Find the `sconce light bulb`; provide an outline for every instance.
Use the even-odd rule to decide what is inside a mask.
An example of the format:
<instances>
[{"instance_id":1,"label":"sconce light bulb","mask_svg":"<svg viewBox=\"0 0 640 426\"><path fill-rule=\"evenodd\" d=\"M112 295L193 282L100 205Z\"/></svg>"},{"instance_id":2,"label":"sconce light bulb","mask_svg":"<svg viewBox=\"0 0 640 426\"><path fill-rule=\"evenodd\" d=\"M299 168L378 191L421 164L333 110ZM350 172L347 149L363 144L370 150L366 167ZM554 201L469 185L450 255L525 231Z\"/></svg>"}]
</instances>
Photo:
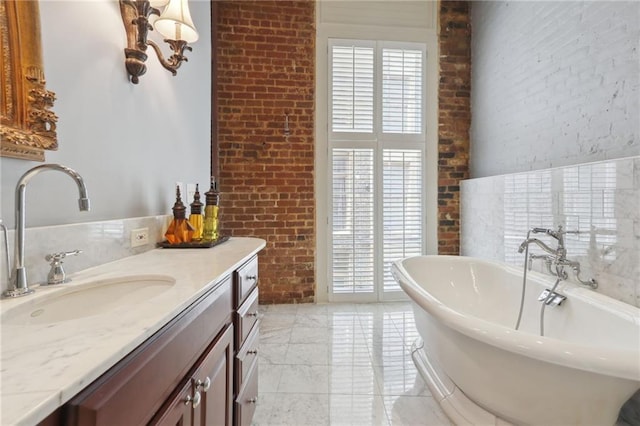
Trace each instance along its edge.
<instances>
[{"instance_id":1,"label":"sconce light bulb","mask_svg":"<svg viewBox=\"0 0 640 426\"><path fill-rule=\"evenodd\" d=\"M154 28L163 36L167 39L174 40L182 40L188 43L192 43L198 40L199 36L191 17L188 5L188 0L171 0L158 19L154 22Z\"/></svg>"}]
</instances>

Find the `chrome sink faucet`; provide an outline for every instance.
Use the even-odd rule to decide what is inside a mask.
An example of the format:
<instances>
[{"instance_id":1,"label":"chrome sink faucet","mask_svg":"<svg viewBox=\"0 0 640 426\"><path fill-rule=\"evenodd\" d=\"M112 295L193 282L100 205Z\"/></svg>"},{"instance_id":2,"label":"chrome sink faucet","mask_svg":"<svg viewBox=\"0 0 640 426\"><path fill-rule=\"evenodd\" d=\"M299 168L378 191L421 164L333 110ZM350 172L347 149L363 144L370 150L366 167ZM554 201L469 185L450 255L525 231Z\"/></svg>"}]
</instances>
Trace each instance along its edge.
<instances>
[{"instance_id":1,"label":"chrome sink faucet","mask_svg":"<svg viewBox=\"0 0 640 426\"><path fill-rule=\"evenodd\" d=\"M33 177L41 172L50 170L63 172L71 177L76 182L79 192L79 211L88 211L90 208L90 204L83 178L74 170L65 166L58 164L44 164L35 167L24 173L18 181L15 192L15 223L16 221L14 252L14 265L9 285L9 289L3 293L3 297L16 297L26 295L34 292L28 286L25 262L25 202L26 186Z\"/></svg>"},{"instance_id":2,"label":"chrome sink faucet","mask_svg":"<svg viewBox=\"0 0 640 426\"><path fill-rule=\"evenodd\" d=\"M45 256L45 261L51 262L50 264L51 268L48 274L46 285L52 285L59 284L69 282L71 278L67 278L64 269L62 265L63 264L62 260L69 256L74 256L83 252L80 250L74 250L74 251L49 254Z\"/></svg>"}]
</instances>

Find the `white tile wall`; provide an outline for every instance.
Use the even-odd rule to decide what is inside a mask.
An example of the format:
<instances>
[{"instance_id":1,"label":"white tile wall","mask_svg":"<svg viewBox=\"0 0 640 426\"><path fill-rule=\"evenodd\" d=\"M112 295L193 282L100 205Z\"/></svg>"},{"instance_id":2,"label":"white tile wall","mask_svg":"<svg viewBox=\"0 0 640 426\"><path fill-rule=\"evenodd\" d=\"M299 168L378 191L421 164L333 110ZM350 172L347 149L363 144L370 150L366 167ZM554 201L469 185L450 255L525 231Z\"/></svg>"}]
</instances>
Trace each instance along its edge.
<instances>
[{"instance_id":1,"label":"white tile wall","mask_svg":"<svg viewBox=\"0 0 640 426\"><path fill-rule=\"evenodd\" d=\"M567 231L578 230L579 234L566 236L567 258L581 262L583 279L595 278L599 284L597 291L614 298L640 307L640 156L621 159L565 167L467 180L461 185L461 254L502 261L517 265L523 265L523 254L517 254L517 248L526 236L527 230L533 227L555 228L561 224Z\"/></svg>"}]
</instances>

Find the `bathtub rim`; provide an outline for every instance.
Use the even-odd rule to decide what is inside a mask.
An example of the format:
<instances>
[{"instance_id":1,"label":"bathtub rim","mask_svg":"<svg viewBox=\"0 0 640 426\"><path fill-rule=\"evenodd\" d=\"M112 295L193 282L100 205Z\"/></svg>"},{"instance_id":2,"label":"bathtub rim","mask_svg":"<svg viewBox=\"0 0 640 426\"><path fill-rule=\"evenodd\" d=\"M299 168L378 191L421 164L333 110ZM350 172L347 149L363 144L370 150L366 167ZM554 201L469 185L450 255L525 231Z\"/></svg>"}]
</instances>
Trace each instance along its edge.
<instances>
[{"instance_id":1,"label":"bathtub rim","mask_svg":"<svg viewBox=\"0 0 640 426\"><path fill-rule=\"evenodd\" d=\"M421 255L409 257L392 262L391 270L394 277L411 300L439 321L465 335L493 346L528 357L570 368L586 371L597 374L603 374L623 379L640 382L640 350L632 350L601 348L513 330L477 317L463 314L451 308L432 295L415 281L404 266L404 262L418 258L445 260L468 263L469 261L496 267L521 276L522 272L516 267L500 262L467 256L439 255ZM640 330L640 309L609 297L581 287L570 282L563 282L563 293L576 298L583 302L603 307L610 313L621 316L630 321ZM530 271L528 277L537 281L541 281L550 287L555 282L553 277Z\"/></svg>"}]
</instances>

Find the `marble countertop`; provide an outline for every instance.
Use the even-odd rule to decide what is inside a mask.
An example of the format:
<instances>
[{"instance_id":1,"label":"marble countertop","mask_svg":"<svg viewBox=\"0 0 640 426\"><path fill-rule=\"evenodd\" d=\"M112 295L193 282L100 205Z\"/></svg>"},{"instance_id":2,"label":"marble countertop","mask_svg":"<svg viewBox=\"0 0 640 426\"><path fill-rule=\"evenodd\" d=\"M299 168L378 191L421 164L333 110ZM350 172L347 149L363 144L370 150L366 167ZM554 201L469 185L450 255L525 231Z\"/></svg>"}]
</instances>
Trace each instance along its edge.
<instances>
[{"instance_id":1,"label":"marble countertop","mask_svg":"<svg viewBox=\"0 0 640 426\"><path fill-rule=\"evenodd\" d=\"M94 267L71 275L72 282L55 286L36 288L35 294L15 299L0 300L1 341L0 373L1 405L0 422L3 426L36 424L65 403L120 360L203 294L217 285L225 277L265 246L265 241L257 238L232 238L221 245L207 249L157 249ZM175 284L154 296L133 305L122 304L104 313L98 313L78 319L43 324L13 325L9 318L12 309L27 306L92 281L136 275L169 276L175 278Z\"/></svg>"}]
</instances>

